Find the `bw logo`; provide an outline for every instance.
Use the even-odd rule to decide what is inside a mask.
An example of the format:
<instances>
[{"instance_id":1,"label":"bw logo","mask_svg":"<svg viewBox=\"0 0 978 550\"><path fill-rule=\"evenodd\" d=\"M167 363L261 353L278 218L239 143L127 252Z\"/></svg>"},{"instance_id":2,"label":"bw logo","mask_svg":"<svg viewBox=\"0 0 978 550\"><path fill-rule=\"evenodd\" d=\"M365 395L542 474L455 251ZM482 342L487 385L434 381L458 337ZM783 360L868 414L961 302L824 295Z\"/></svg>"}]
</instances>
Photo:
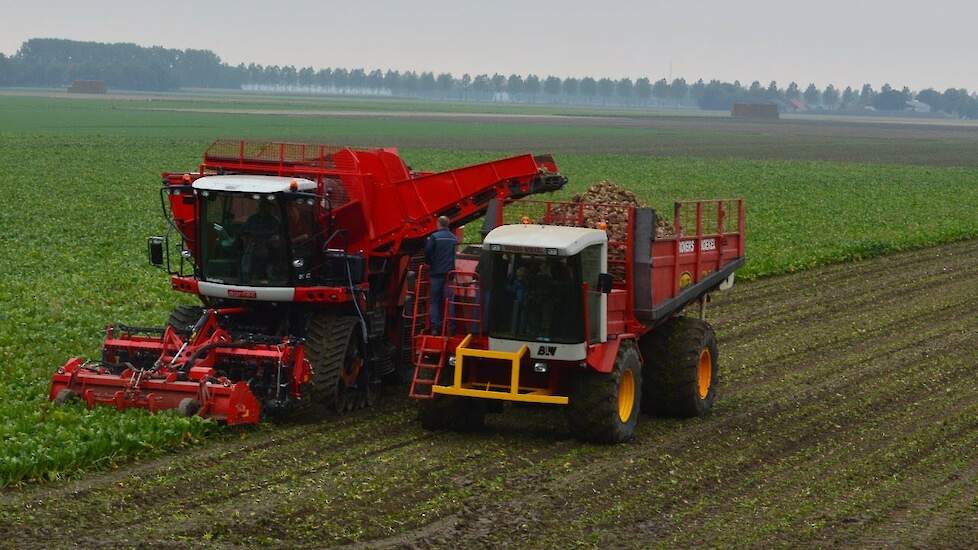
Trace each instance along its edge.
<instances>
[{"instance_id":1,"label":"bw logo","mask_svg":"<svg viewBox=\"0 0 978 550\"><path fill-rule=\"evenodd\" d=\"M557 346L545 346L541 345L538 350L537 355L540 356L556 356Z\"/></svg>"}]
</instances>

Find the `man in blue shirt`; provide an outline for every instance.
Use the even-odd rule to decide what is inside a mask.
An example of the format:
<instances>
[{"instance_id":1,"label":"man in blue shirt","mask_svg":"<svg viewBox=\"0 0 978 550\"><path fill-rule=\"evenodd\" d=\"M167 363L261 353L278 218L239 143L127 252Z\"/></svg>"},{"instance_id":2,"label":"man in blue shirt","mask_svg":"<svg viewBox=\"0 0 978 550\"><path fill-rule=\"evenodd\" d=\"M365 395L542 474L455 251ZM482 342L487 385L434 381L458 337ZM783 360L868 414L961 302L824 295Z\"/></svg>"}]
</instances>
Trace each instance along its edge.
<instances>
[{"instance_id":1,"label":"man in blue shirt","mask_svg":"<svg viewBox=\"0 0 978 550\"><path fill-rule=\"evenodd\" d=\"M424 249L425 260L429 267L430 289L429 304L430 326L433 334L440 334L442 330L442 313L446 298L449 299L448 316L454 317L454 308L450 297L446 296L446 275L455 269L455 257L458 241L449 228L450 220L444 216L440 216L437 221L438 230L427 238ZM448 333L454 332L454 322L449 319Z\"/></svg>"}]
</instances>

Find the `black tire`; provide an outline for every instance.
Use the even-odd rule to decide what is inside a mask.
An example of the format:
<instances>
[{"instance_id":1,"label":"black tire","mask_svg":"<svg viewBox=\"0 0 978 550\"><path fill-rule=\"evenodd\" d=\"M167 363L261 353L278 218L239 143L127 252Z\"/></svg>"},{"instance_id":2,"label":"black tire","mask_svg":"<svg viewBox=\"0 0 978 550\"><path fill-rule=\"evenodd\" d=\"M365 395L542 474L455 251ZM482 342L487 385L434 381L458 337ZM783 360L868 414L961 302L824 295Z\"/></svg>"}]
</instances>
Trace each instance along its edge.
<instances>
[{"instance_id":1,"label":"black tire","mask_svg":"<svg viewBox=\"0 0 978 550\"><path fill-rule=\"evenodd\" d=\"M57 394L52 402L56 406L63 406L69 403L76 401L80 398L79 394L72 390L68 389L62 389Z\"/></svg>"},{"instance_id":2,"label":"black tire","mask_svg":"<svg viewBox=\"0 0 978 550\"><path fill-rule=\"evenodd\" d=\"M645 360L646 370L643 410L662 416L685 418L703 416L712 411L715 402L719 368L717 343L714 331L708 323L699 319L687 317L676 317L647 334L640 343ZM700 364L703 360L709 361L708 369Z\"/></svg>"},{"instance_id":3,"label":"black tire","mask_svg":"<svg viewBox=\"0 0 978 550\"><path fill-rule=\"evenodd\" d=\"M632 438L639 416L642 388L642 367L639 352L631 341L622 342L615 360L614 369L609 373L599 373L591 370L575 373L571 381L570 399L566 411L569 427L575 436L585 441L600 443L619 443ZM630 389L631 397L627 396Z\"/></svg>"},{"instance_id":4,"label":"black tire","mask_svg":"<svg viewBox=\"0 0 978 550\"><path fill-rule=\"evenodd\" d=\"M485 416L487 412L487 403L480 399L441 395L436 395L433 399L419 400L419 419L423 428L430 431L449 430L463 432L481 431L485 426ZM442 370L439 381L443 386L453 379L453 368L447 367Z\"/></svg>"},{"instance_id":5,"label":"black tire","mask_svg":"<svg viewBox=\"0 0 978 550\"><path fill-rule=\"evenodd\" d=\"M179 305L169 314L168 325L173 327L180 336L184 337L189 336L192 330L202 315L204 310L201 306Z\"/></svg>"},{"instance_id":6,"label":"black tire","mask_svg":"<svg viewBox=\"0 0 978 550\"><path fill-rule=\"evenodd\" d=\"M341 376L350 359L352 353L359 353L358 318L350 316L341 316L323 313L317 313L310 318L305 341L305 352L312 368L311 380L302 387L303 398L295 406L296 412L303 412L315 408L322 408L341 413L369 404L369 375L365 364L362 368L362 376L358 377L358 385L363 386L356 396L345 395L346 388ZM359 401L351 403L353 397Z\"/></svg>"},{"instance_id":7,"label":"black tire","mask_svg":"<svg viewBox=\"0 0 978 550\"><path fill-rule=\"evenodd\" d=\"M181 400L177 408L178 412L183 416L188 417L198 414L201 408L201 404L197 400L188 397Z\"/></svg>"},{"instance_id":8,"label":"black tire","mask_svg":"<svg viewBox=\"0 0 978 550\"><path fill-rule=\"evenodd\" d=\"M431 431L449 430L461 432L471 432L483 430L485 425L486 404L477 399L451 396L440 396L430 399L421 401L419 409L419 418L424 429Z\"/></svg>"}]
</instances>

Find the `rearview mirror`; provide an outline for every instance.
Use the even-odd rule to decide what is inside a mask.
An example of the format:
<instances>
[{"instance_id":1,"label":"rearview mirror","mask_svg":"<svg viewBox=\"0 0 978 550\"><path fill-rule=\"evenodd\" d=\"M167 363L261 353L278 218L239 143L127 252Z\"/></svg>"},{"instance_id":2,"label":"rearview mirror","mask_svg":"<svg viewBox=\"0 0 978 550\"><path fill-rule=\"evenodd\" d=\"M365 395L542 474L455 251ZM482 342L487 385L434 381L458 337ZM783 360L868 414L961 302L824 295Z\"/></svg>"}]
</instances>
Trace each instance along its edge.
<instances>
[{"instance_id":1,"label":"rearview mirror","mask_svg":"<svg viewBox=\"0 0 978 550\"><path fill-rule=\"evenodd\" d=\"M607 294L611 293L613 286L613 278L611 274L606 273L598 274L598 286L601 293Z\"/></svg>"},{"instance_id":2,"label":"rearview mirror","mask_svg":"<svg viewBox=\"0 0 978 550\"><path fill-rule=\"evenodd\" d=\"M163 237L156 236L148 237L148 254L150 263L155 266L159 267L163 265L163 253L164 241Z\"/></svg>"}]
</instances>

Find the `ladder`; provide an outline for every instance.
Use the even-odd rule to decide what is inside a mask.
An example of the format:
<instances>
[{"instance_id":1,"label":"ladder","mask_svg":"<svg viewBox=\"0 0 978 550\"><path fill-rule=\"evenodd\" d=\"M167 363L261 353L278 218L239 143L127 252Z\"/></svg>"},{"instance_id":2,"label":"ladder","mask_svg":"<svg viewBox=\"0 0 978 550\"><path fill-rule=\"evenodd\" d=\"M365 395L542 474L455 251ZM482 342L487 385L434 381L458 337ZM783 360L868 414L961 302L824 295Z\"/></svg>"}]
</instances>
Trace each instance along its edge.
<instances>
[{"instance_id":1,"label":"ladder","mask_svg":"<svg viewBox=\"0 0 978 550\"><path fill-rule=\"evenodd\" d=\"M447 275L446 288L446 297L442 316L443 322L441 327L431 327L428 315L428 295L430 282L426 267L423 263L418 270L411 326L412 342L418 342L412 357L414 369L408 397L415 399L434 399L433 386L437 384L450 356L455 350L448 351L449 342L458 341L459 334L482 333L482 309L477 273L453 271ZM449 325L455 325L455 332L448 330Z\"/></svg>"},{"instance_id":2,"label":"ladder","mask_svg":"<svg viewBox=\"0 0 978 550\"><path fill-rule=\"evenodd\" d=\"M453 271L448 274L446 282L446 290L447 294L443 308L442 320L444 320L441 329L442 334L448 336L459 336L467 334L482 334L483 314L478 274L474 272ZM447 330L450 325L455 325L455 332Z\"/></svg>"},{"instance_id":3,"label":"ladder","mask_svg":"<svg viewBox=\"0 0 978 550\"><path fill-rule=\"evenodd\" d=\"M415 360L415 369L408 396L415 399L432 399L434 395L432 389L438 381L447 359L447 348L448 338L443 336L427 335L422 335L420 344L417 350Z\"/></svg>"}]
</instances>

